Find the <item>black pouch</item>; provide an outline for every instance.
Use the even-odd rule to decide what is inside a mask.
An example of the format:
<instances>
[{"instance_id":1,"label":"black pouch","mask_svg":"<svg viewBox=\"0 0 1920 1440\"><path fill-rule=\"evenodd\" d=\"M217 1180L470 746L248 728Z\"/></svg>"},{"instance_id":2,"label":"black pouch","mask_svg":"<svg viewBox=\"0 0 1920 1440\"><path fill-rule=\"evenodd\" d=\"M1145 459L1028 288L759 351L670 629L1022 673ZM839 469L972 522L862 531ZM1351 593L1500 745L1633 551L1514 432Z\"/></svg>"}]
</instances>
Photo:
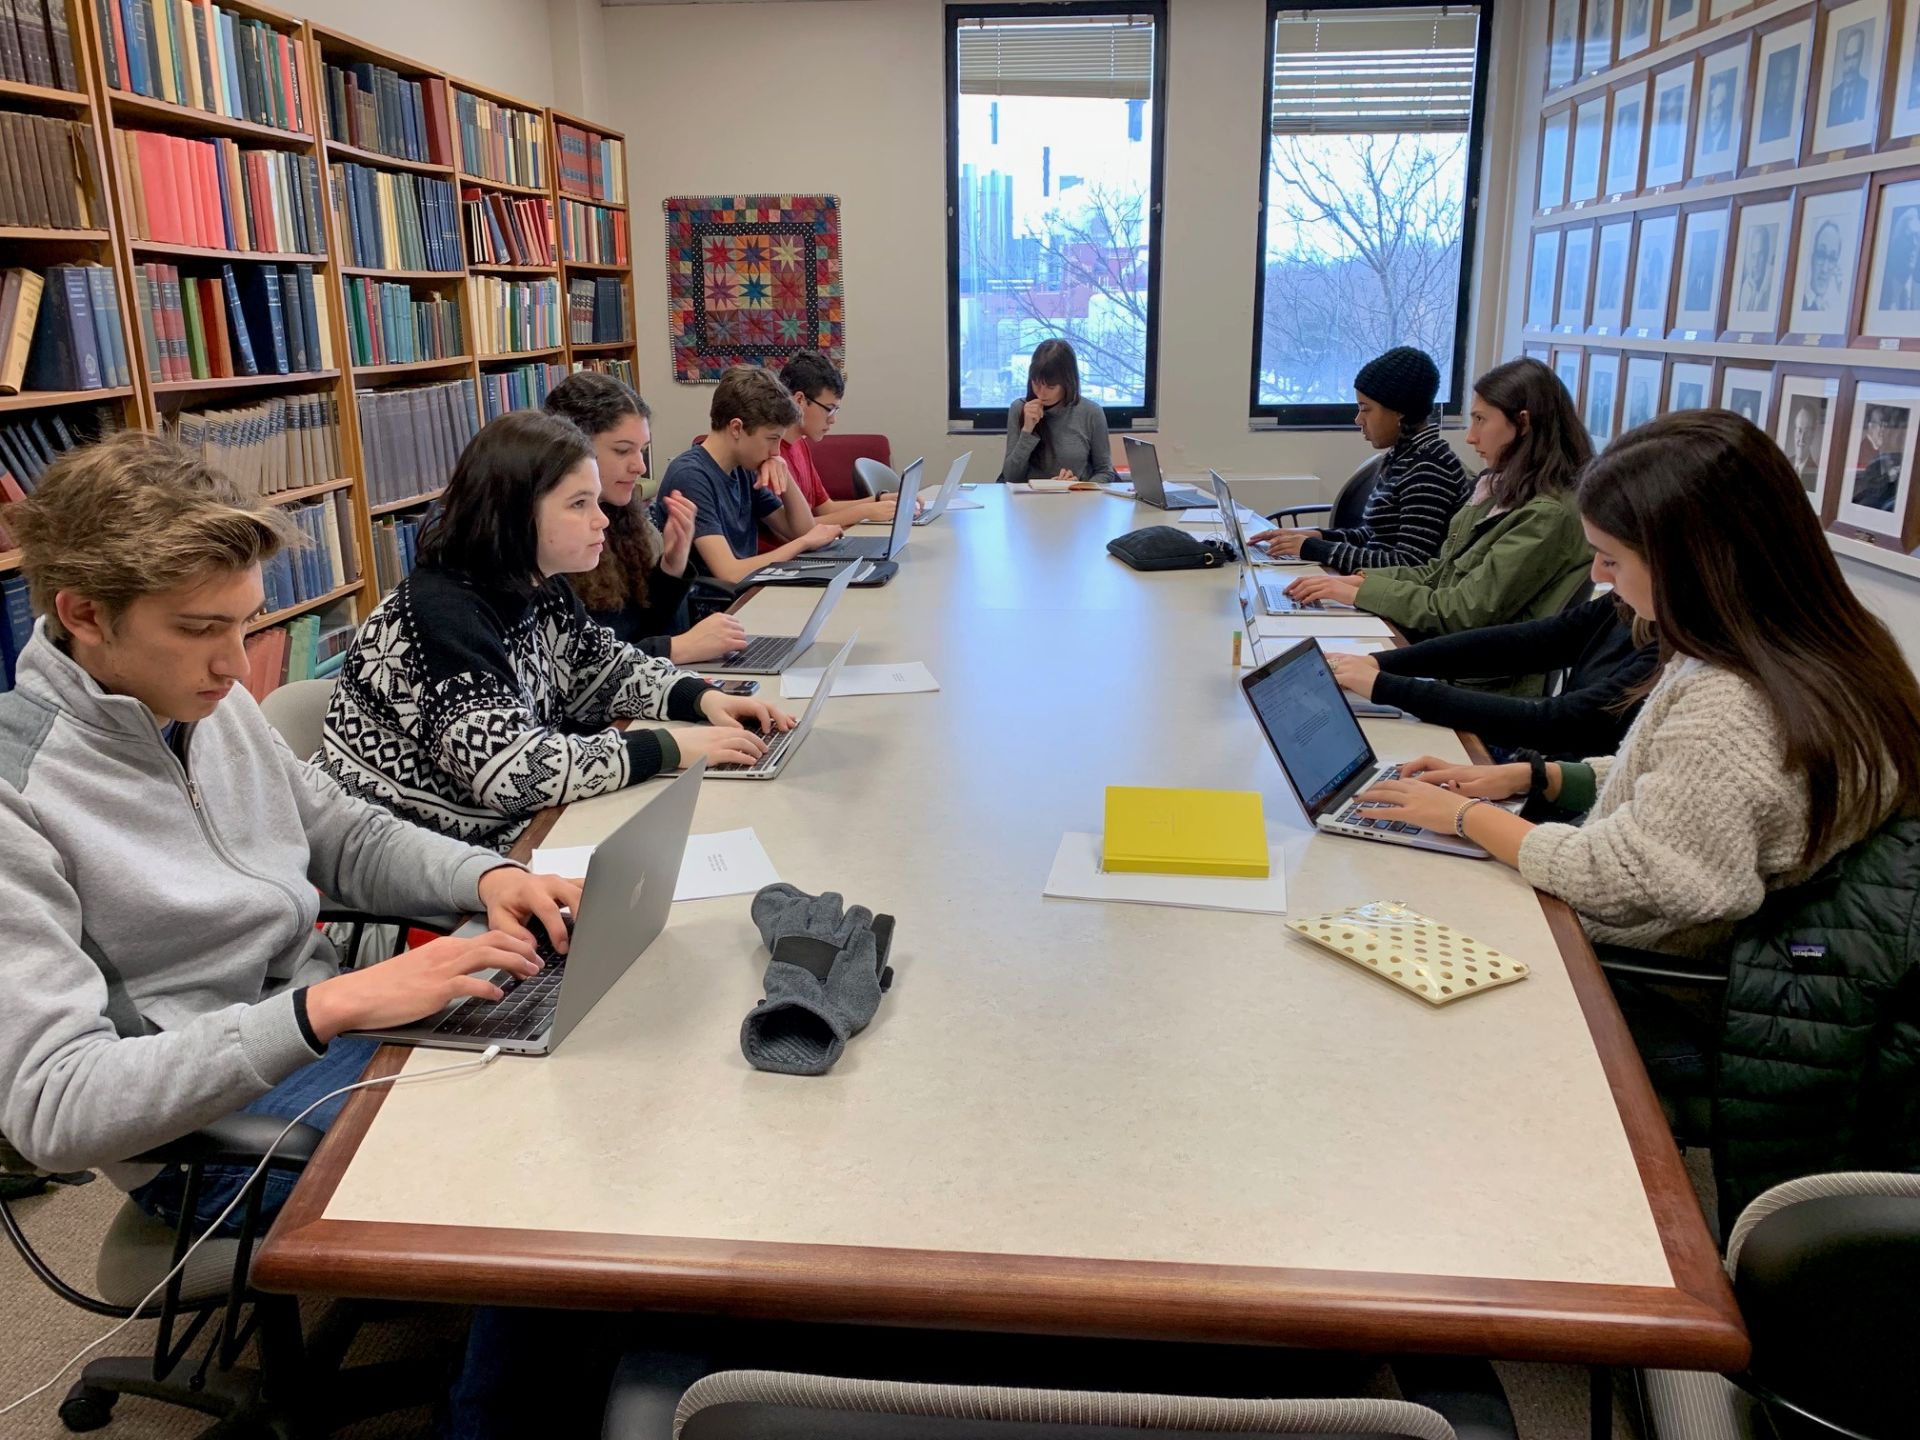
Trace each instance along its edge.
<instances>
[{"instance_id":1,"label":"black pouch","mask_svg":"<svg viewBox=\"0 0 1920 1440\"><path fill-rule=\"evenodd\" d=\"M1108 542L1107 551L1136 570L1149 571L1220 568L1235 558L1223 541L1198 539L1175 526L1161 525L1147 528L1116 537Z\"/></svg>"}]
</instances>

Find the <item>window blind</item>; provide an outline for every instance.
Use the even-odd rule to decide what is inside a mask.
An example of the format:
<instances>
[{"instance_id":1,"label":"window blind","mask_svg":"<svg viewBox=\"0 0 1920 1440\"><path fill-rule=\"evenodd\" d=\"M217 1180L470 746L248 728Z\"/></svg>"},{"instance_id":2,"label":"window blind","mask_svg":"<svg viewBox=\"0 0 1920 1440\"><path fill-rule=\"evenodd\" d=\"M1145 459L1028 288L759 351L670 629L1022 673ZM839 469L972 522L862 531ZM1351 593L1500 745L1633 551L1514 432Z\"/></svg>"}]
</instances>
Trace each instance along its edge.
<instances>
[{"instance_id":1,"label":"window blind","mask_svg":"<svg viewBox=\"0 0 1920 1440\"><path fill-rule=\"evenodd\" d=\"M962 20L957 29L959 86L961 94L1056 96L1151 100L1154 30L1151 18L1118 14L1111 16Z\"/></svg>"},{"instance_id":2,"label":"window blind","mask_svg":"<svg viewBox=\"0 0 1920 1440\"><path fill-rule=\"evenodd\" d=\"M1271 127L1273 134L1391 133L1395 132L1466 133L1470 123L1479 20L1479 6L1452 4L1357 10L1282 10L1276 21Z\"/></svg>"}]
</instances>

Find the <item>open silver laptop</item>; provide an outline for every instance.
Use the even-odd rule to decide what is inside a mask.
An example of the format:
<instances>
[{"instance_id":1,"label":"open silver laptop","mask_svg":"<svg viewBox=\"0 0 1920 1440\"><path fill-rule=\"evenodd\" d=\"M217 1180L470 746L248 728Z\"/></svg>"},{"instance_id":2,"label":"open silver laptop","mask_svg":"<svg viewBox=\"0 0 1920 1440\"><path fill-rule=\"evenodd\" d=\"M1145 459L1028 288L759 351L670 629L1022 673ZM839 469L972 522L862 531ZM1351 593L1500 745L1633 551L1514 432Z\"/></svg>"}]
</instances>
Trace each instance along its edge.
<instances>
[{"instance_id":1,"label":"open silver laptop","mask_svg":"<svg viewBox=\"0 0 1920 1440\"><path fill-rule=\"evenodd\" d=\"M749 636L745 647L715 661L699 662L689 667L701 671L716 671L734 674L777 675L812 646L827 618L854 578L859 565L844 565L826 585L799 636Z\"/></svg>"},{"instance_id":2,"label":"open silver laptop","mask_svg":"<svg viewBox=\"0 0 1920 1440\"><path fill-rule=\"evenodd\" d=\"M964 453L954 461L933 500L916 514L912 523L916 526L930 524L943 514L957 489L972 455L971 451Z\"/></svg>"},{"instance_id":3,"label":"open silver laptop","mask_svg":"<svg viewBox=\"0 0 1920 1440\"><path fill-rule=\"evenodd\" d=\"M1357 797L1380 780L1399 777L1398 765L1382 765L1347 704L1318 643L1309 637L1289 647L1242 678L1241 688L1286 778L1313 825L1331 833L1485 859L1488 853L1469 841L1377 815L1359 804Z\"/></svg>"},{"instance_id":4,"label":"open silver laptop","mask_svg":"<svg viewBox=\"0 0 1920 1440\"><path fill-rule=\"evenodd\" d=\"M497 970L483 975L506 992L499 1002L464 996L428 1019L411 1025L357 1033L393 1043L474 1051L496 1046L506 1053L532 1055L550 1054L642 954L664 927L675 893L705 762L697 761L597 847L590 859L567 956L541 947L546 969L525 980Z\"/></svg>"},{"instance_id":5,"label":"open silver laptop","mask_svg":"<svg viewBox=\"0 0 1920 1440\"><path fill-rule=\"evenodd\" d=\"M1258 576L1241 560L1237 589L1243 621L1243 635L1256 668L1265 663L1280 645L1292 642L1269 639L1261 635L1258 628L1261 611L1257 597ZM1374 718L1404 718L1406 713L1397 707L1381 704L1343 689L1341 694L1354 714Z\"/></svg>"},{"instance_id":6,"label":"open silver laptop","mask_svg":"<svg viewBox=\"0 0 1920 1440\"><path fill-rule=\"evenodd\" d=\"M1158 508L1172 510L1206 507L1212 503L1198 487L1166 484L1158 462L1157 449L1152 443L1125 436L1122 441L1136 500Z\"/></svg>"},{"instance_id":7,"label":"open silver laptop","mask_svg":"<svg viewBox=\"0 0 1920 1440\"><path fill-rule=\"evenodd\" d=\"M860 559L893 560L906 548L914 522L913 498L917 495L924 464L923 459L915 459L901 474L898 505L887 537L844 537L808 553L808 559Z\"/></svg>"},{"instance_id":8,"label":"open silver laptop","mask_svg":"<svg viewBox=\"0 0 1920 1440\"><path fill-rule=\"evenodd\" d=\"M1263 613L1273 615L1356 610L1354 605L1331 600L1299 601L1284 593L1291 580L1269 579L1262 577L1254 567L1276 565L1274 559L1263 550L1249 544L1237 505L1226 482L1215 472L1210 472L1215 498L1220 510L1223 529L1229 544L1236 552L1243 566L1251 572L1253 585Z\"/></svg>"},{"instance_id":9,"label":"open silver laptop","mask_svg":"<svg viewBox=\"0 0 1920 1440\"><path fill-rule=\"evenodd\" d=\"M770 737L765 753L753 764L721 764L707 769L708 778L766 780L774 779L804 740L819 716L857 639L857 632L842 645L827 666L798 724L791 730Z\"/></svg>"}]
</instances>

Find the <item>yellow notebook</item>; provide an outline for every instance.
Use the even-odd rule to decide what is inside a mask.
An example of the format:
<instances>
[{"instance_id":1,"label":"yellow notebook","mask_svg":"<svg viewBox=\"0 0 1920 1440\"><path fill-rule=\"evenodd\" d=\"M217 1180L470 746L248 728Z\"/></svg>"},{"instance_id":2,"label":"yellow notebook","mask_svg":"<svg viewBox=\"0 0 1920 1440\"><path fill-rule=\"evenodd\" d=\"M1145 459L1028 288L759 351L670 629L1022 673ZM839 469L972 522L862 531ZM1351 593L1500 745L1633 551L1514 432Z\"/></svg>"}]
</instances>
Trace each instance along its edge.
<instances>
[{"instance_id":1,"label":"yellow notebook","mask_svg":"<svg viewBox=\"0 0 1920 1440\"><path fill-rule=\"evenodd\" d=\"M1102 863L1103 871L1265 878L1270 869L1261 798L1256 792L1113 786L1107 788Z\"/></svg>"}]
</instances>

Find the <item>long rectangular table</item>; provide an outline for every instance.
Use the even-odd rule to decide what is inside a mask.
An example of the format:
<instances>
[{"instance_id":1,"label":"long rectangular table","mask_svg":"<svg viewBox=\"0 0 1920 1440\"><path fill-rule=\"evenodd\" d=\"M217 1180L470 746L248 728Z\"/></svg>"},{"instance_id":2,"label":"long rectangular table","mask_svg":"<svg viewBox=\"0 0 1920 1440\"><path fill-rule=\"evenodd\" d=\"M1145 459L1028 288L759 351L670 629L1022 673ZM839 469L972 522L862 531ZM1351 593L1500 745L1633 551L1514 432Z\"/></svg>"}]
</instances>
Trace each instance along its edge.
<instances>
[{"instance_id":1,"label":"long rectangular table","mask_svg":"<svg viewBox=\"0 0 1920 1440\"><path fill-rule=\"evenodd\" d=\"M737 1044L766 962L743 897L679 904L663 934L556 1052L433 1083L355 1095L258 1256L256 1281L291 1292L717 1313L1734 1369L1748 1344L1710 1235L1608 987L1572 914L1500 865L1312 833L1239 697L1228 644L1239 617L1231 573L1137 574L1104 554L1108 537L1165 517L1105 494L1025 495L982 486L984 506L916 530L892 585L845 595L808 663L858 631L855 661L925 660L943 687L937 694L836 698L778 781L705 786L695 832L754 826L784 879L896 914L895 988L831 1075L807 1080L752 1071ZM1290 913L1312 914L1371 899L1401 899L1532 965L1524 983L1434 1010L1291 934L1278 917L1045 899L1041 891L1062 832L1100 830L1105 786L1119 783L1258 789L1286 859ZM661 790L649 784L564 810L546 843L594 842ZM1460 736L1403 720L1367 725L1383 757L1465 756ZM742 611L751 633L793 633L818 592L765 589ZM448 1054L387 1049L375 1072L434 1069Z\"/></svg>"}]
</instances>

